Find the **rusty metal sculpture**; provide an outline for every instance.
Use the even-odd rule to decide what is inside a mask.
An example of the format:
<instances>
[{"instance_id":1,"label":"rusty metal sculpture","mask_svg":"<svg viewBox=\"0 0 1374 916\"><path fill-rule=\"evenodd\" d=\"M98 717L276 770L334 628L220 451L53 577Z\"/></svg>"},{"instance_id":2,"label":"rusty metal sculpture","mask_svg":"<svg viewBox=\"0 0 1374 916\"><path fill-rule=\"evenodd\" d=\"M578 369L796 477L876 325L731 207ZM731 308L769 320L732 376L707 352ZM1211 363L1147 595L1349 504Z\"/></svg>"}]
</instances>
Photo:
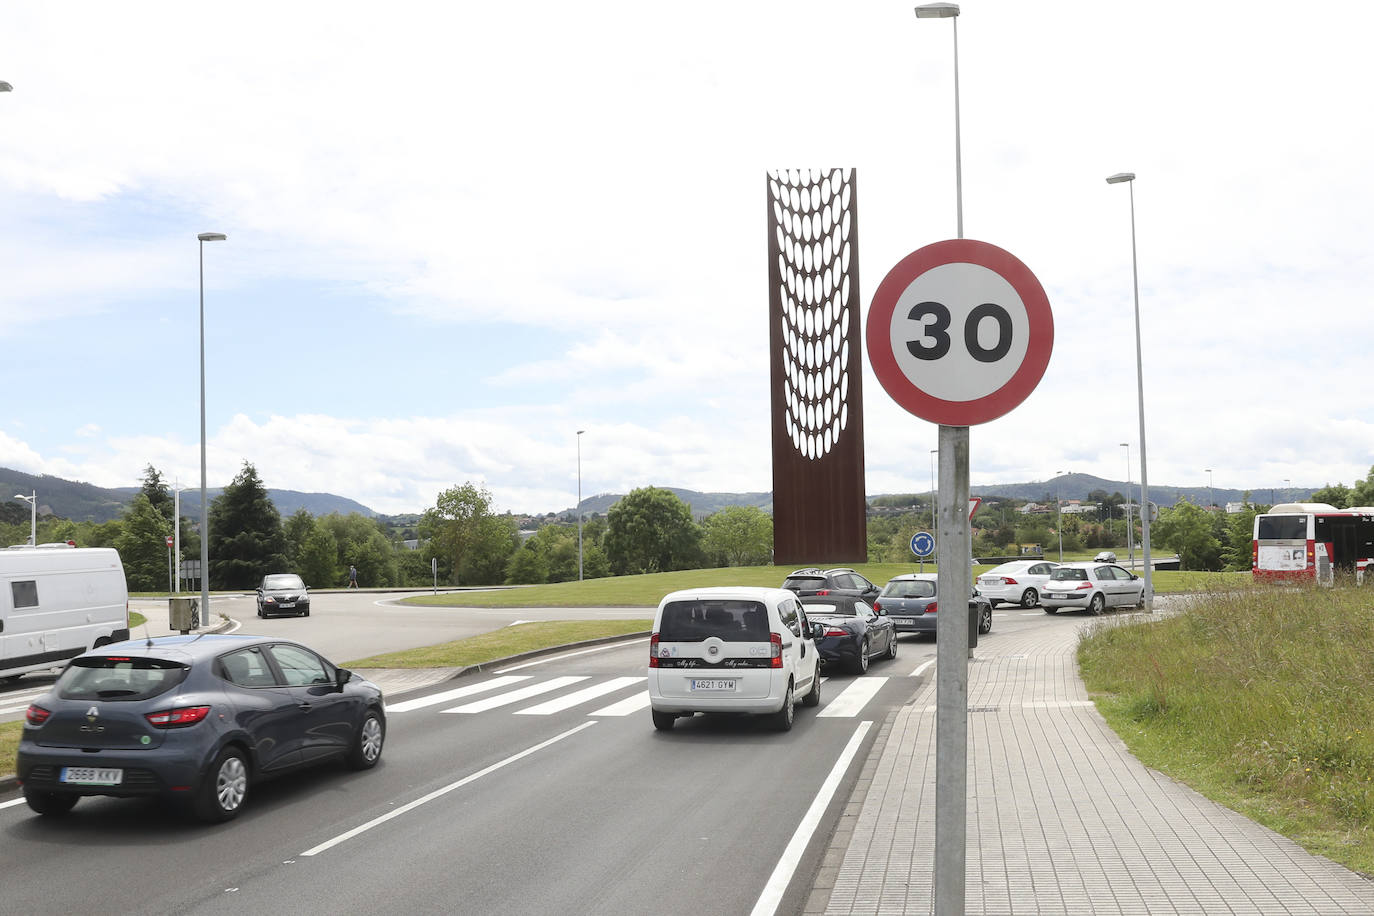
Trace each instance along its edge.
<instances>
[{"instance_id":1,"label":"rusty metal sculpture","mask_svg":"<svg viewBox=\"0 0 1374 916\"><path fill-rule=\"evenodd\" d=\"M854 563L867 560L866 511L864 465L856 171L836 170L823 171L780 170L767 175L770 303L770 373L773 476L774 562L784 565Z\"/></svg>"}]
</instances>

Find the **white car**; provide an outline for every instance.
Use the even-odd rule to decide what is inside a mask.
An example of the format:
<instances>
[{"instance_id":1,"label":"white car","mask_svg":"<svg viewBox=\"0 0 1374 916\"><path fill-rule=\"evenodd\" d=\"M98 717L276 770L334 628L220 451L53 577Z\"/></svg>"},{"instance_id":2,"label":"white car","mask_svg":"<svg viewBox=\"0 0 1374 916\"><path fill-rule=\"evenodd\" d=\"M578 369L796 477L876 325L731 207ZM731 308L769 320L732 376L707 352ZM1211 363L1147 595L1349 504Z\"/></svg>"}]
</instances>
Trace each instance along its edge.
<instances>
[{"instance_id":1,"label":"white car","mask_svg":"<svg viewBox=\"0 0 1374 916\"><path fill-rule=\"evenodd\" d=\"M1044 560L1018 560L1002 564L978 577L976 583L979 594L987 598L994 608L998 603L1018 604L1026 608L1032 608L1038 605L1046 583L1057 563Z\"/></svg>"},{"instance_id":2,"label":"white car","mask_svg":"<svg viewBox=\"0 0 1374 916\"><path fill-rule=\"evenodd\" d=\"M814 642L825 626L809 622L796 593L782 588L723 587L688 589L667 594L657 607L652 629L647 683L654 728L670 730L676 718L702 713L742 713L766 716L773 727L784 732L792 727L795 702L814 707L820 704L820 655Z\"/></svg>"},{"instance_id":3,"label":"white car","mask_svg":"<svg viewBox=\"0 0 1374 916\"><path fill-rule=\"evenodd\" d=\"M1054 614L1061 608L1086 610L1093 615L1100 614L1106 607L1144 607L1144 584L1140 577L1117 565L1092 562L1064 563L1053 570L1040 600L1045 613Z\"/></svg>"}]
</instances>

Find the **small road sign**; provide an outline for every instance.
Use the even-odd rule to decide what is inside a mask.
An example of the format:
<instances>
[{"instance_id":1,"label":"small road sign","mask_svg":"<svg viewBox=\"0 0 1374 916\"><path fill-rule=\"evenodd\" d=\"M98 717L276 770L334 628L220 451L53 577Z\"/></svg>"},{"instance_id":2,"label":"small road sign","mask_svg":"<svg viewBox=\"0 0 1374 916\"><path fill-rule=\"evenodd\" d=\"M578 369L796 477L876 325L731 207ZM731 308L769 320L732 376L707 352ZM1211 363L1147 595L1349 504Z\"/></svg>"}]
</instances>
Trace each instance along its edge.
<instances>
[{"instance_id":1,"label":"small road sign","mask_svg":"<svg viewBox=\"0 0 1374 916\"><path fill-rule=\"evenodd\" d=\"M168 548L172 548L174 544L174 540L172 536L166 536L166 545Z\"/></svg>"},{"instance_id":2,"label":"small road sign","mask_svg":"<svg viewBox=\"0 0 1374 916\"><path fill-rule=\"evenodd\" d=\"M912 538L910 543L911 549L914 555L921 558L927 557L933 554L935 549L935 541L933 536L928 532L921 531L916 533Z\"/></svg>"},{"instance_id":3,"label":"small road sign","mask_svg":"<svg viewBox=\"0 0 1374 916\"><path fill-rule=\"evenodd\" d=\"M892 268L875 292L866 327L867 350L875 373L885 390L899 405L919 417L943 426L971 426L1000 417L1019 405L1037 385L1047 367L1053 344L1053 317L1045 291L1028 267L1009 252L980 240L960 239L937 242L907 255Z\"/></svg>"}]
</instances>

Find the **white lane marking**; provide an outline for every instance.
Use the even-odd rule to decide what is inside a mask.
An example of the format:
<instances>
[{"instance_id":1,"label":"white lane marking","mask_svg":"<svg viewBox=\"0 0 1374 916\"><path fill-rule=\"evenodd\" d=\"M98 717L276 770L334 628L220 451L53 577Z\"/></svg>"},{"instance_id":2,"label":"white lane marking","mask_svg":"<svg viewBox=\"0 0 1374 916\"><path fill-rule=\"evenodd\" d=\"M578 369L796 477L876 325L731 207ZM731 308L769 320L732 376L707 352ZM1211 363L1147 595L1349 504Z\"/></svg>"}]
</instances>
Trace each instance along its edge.
<instances>
[{"instance_id":1,"label":"white lane marking","mask_svg":"<svg viewBox=\"0 0 1374 916\"><path fill-rule=\"evenodd\" d=\"M624 676L574 692L565 696L514 713L520 715L550 715L635 684L646 683L647 677Z\"/></svg>"},{"instance_id":2,"label":"white lane marking","mask_svg":"<svg viewBox=\"0 0 1374 916\"><path fill-rule=\"evenodd\" d=\"M887 682L888 677L862 677L856 679L834 699L825 704L816 717L855 717Z\"/></svg>"},{"instance_id":3,"label":"white lane marking","mask_svg":"<svg viewBox=\"0 0 1374 916\"><path fill-rule=\"evenodd\" d=\"M609 706L590 712L587 716L626 716L636 713L649 706L651 702L647 690L637 694Z\"/></svg>"},{"instance_id":4,"label":"white lane marking","mask_svg":"<svg viewBox=\"0 0 1374 916\"><path fill-rule=\"evenodd\" d=\"M472 703L440 711L446 714L455 713L470 714L483 712L555 690L588 679L587 676L567 676L550 679L550 681L535 684Z\"/></svg>"},{"instance_id":5,"label":"white lane marking","mask_svg":"<svg viewBox=\"0 0 1374 916\"><path fill-rule=\"evenodd\" d=\"M918 677L928 669L935 664L936 660L932 658L924 662L914 669L908 676L913 677Z\"/></svg>"},{"instance_id":6,"label":"white lane marking","mask_svg":"<svg viewBox=\"0 0 1374 916\"><path fill-rule=\"evenodd\" d=\"M496 671L497 674L502 674L523 669L528 667L535 666L609 649L622 647L627 644L627 640L602 645L569 653L562 654L503 668Z\"/></svg>"},{"instance_id":7,"label":"white lane marking","mask_svg":"<svg viewBox=\"0 0 1374 916\"><path fill-rule=\"evenodd\" d=\"M802 856L822 817L872 723L866 720L861 722L832 768L784 851L751 912L751 916L768 916L775 913L794 874Z\"/></svg>"},{"instance_id":8,"label":"white lane marking","mask_svg":"<svg viewBox=\"0 0 1374 916\"><path fill-rule=\"evenodd\" d=\"M25 799L21 797L21 798L14 799L6 802L0 803L0 810L2 810L10 807L14 807L25 803Z\"/></svg>"},{"instance_id":9,"label":"white lane marking","mask_svg":"<svg viewBox=\"0 0 1374 916\"><path fill-rule=\"evenodd\" d=\"M300 855L308 857L323 852L371 829L481 778L493 772L575 734L596 723L592 720L506 758L464 778L445 786L307 850Z\"/></svg>"},{"instance_id":10,"label":"white lane marking","mask_svg":"<svg viewBox=\"0 0 1374 916\"><path fill-rule=\"evenodd\" d=\"M530 676L509 676L496 678L484 682L446 691L433 695L395 703L387 703L384 708L387 714L410 711L444 703L466 696L508 686L516 682L528 680Z\"/></svg>"}]
</instances>

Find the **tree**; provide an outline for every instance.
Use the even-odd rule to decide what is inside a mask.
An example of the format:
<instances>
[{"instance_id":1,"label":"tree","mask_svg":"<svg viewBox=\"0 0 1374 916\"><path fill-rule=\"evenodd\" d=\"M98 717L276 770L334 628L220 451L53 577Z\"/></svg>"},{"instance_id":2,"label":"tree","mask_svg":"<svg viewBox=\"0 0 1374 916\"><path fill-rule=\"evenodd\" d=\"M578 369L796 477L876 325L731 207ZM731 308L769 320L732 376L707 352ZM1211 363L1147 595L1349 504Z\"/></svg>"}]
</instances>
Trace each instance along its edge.
<instances>
[{"instance_id":1,"label":"tree","mask_svg":"<svg viewBox=\"0 0 1374 916\"><path fill-rule=\"evenodd\" d=\"M286 541L280 517L253 465L245 460L241 471L212 502L210 509L209 581L214 588L249 589L255 587L264 575L287 570Z\"/></svg>"},{"instance_id":2,"label":"tree","mask_svg":"<svg viewBox=\"0 0 1374 916\"><path fill-rule=\"evenodd\" d=\"M512 554L508 562L506 582L510 584L538 584L547 581L548 571L541 545L532 537Z\"/></svg>"},{"instance_id":3,"label":"tree","mask_svg":"<svg viewBox=\"0 0 1374 916\"><path fill-rule=\"evenodd\" d=\"M1211 570L1219 569L1221 564L1221 543L1213 532L1213 523L1208 512L1185 499L1178 502L1172 507L1161 512L1160 519L1151 526L1152 541L1176 551L1180 559L1180 569Z\"/></svg>"},{"instance_id":4,"label":"tree","mask_svg":"<svg viewBox=\"0 0 1374 916\"><path fill-rule=\"evenodd\" d=\"M1353 494L1353 490L1340 483L1334 485L1328 485L1312 493L1310 502L1326 503L1339 509L1359 504L1351 501ZM1357 481L1357 487L1361 484Z\"/></svg>"},{"instance_id":5,"label":"tree","mask_svg":"<svg viewBox=\"0 0 1374 916\"><path fill-rule=\"evenodd\" d=\"M513 516L507 515L496 516L488 515L477 524L476 534L466 549L463 562L459 570L459 579L464 583L482 585L498 584L505 581L507 562L519 546L518 526Z\"/></svg>"},{"instance_id":6,"label":"tree","mask_svg":"<svg viewBox=\"0 0 1374 916\"><path fill-rule=\"evenodd\" d=\"M160 472L150 464L146 466L142 482L141 493L146 496L154 509L167 520L171 523L175 510L175 501Z\"/></svg>"},{"instance_id":7,"label":"tree","mask_svg":"<svg viewBox=\"0 0 1374 916\"><path fill-rule=\"evenodd\" d=\"M450 488L438 494L435 507L426 510L420 521L420 534L432 541L436 552L442 552L451 562L453 571L461 573L465 556L469 549L483 536L483 520L491 516L492 494L484 488L467 482L460 486Z\"/></svg>"},{"instance_id":8,"label":"tree","mask_svg":"<svg viewBox=\"0 0 1374 916\"><path fill-rule=\"evenodd\" d=\"M613 572L622 575L696 568L701 560L701 529L693 520L689 506L669 490L651 487L632 490L610 509L604 547Z\"/></svg>"},{"instance_id":9,"label":"tree","mask_svg":"<svg viewBox=\"0 0 1374 916\"><path fill-rule=\"evenodd\" d=\"M772 519L757 506L731 506L723 509L708 517L703 524L703 547L710 563L719 566L765 565L771 562L773 537Z\"/></svg>"},{"instance_id":10,"label":"tree","mask_svg":"<svg viewBox=\"0 0 1374 916\"><path fill-rule=\"evenodd\" d=\"M1252 567L1253 555L1254 519L1259 512L1258 508L1250 503L1250 491L1245 491L1243 498L1242 512L1226 516L1225 528L1226 532L1221 557L1225 569L1236 571L1248 570Z\"/></svg>"},{"instance_id":11,"label":"tree","mask_svg":"<svg viewBox=\"0 0 1374 916\"><path fill-rule=\"evenodd\" d=\"M346 585L349 565L357 568L359 584L365 587L382 587L394 585L398 580L398 563L394 545L384 525L357 512L351 512L347 516L334 512L315 521L331 536L335 546L334 574L330 585Z\"/></svg>"},{"instance_id":12,"label":"tree","mask_svg":"<svg viewBox=\"0 0 1374 916\"><path fill-rule=\"evenodd\" d=\"M172 533L169 521L158 512L144 493L140 492L134 498L126 515L116 546L124 566L127 584L130 591L160 591L168 587L168 554L165 538Z\"/></svg>"}]
</instances>

